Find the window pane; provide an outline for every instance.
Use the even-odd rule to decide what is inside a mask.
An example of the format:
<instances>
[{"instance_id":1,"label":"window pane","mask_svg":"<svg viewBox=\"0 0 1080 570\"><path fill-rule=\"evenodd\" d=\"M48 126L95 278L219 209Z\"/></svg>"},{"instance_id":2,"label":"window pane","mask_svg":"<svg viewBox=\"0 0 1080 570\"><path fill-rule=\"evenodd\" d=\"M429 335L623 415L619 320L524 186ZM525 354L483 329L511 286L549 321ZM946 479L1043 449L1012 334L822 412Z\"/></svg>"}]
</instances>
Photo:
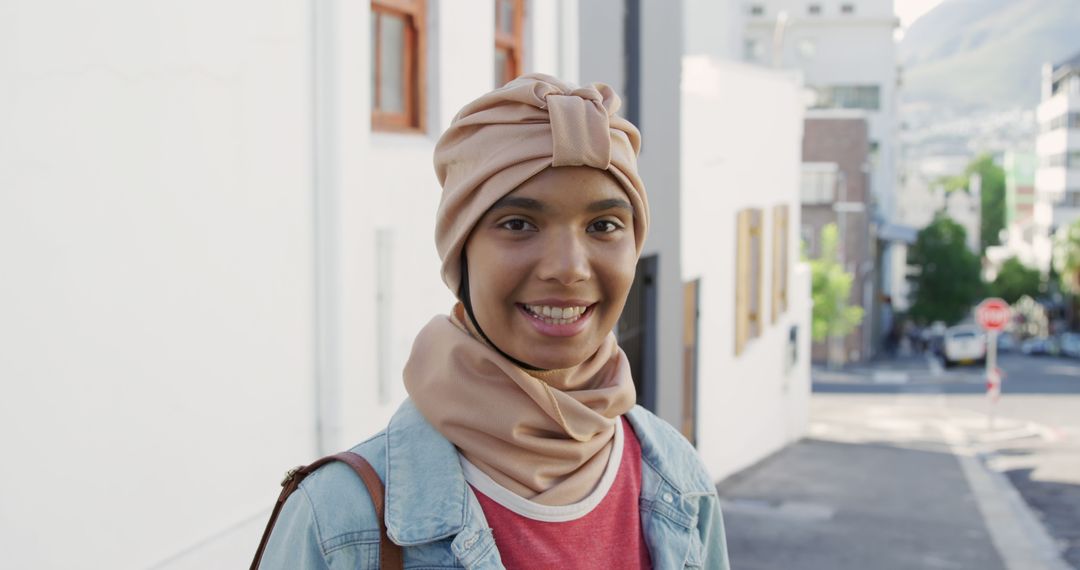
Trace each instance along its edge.
<instances>
[{"instance_id":1,"label":"window pane","mask_svg":"<svg viewBox=\"0 0 1080 570\"><path fill-rule=\"evenodd\" d=\"M494 69L495 87L497 88L502 86L510 80L506 77L507 61L508 55L505 49L495 49Z\"/></svg>"},{"instance_id":2,"label":"window pane","mask_svg":"<svg viewBox=\"0 0 1080 570\"><path fill-rule=\"evenodd\" d=\"M377 109L377 79L378 75L377 66L377 48L378 36L377 36L379 13L373 12L370 19L371 25L371 43L370 47L371 59L370 71L371 73L370 82L371 92L371 109Z\"/></svg>"},{"instance_id":3,"label":"window pane","mask_svg":"<svg viewBox=\"0 0 1080 570\"><path fill-rule=\"evenodd\" d=\"M401 113L405 111L405 21L403 17L387 14L380 14L381 33L379 38L380 48L381 83L379 87L380 102L379 110L391 113Z\"/></svg>"},{"instance_id":4,"label":"window pane","mask_svg":"<svg viewBox=\"0 0 1080 570\"><path fill-rule=\"evenodd\" d=\"M507 34L513 34L514 32L513 26L514 16L514 0L499 0L500 4L499 17L499 30Z\"/></svg>"}]
</instances>

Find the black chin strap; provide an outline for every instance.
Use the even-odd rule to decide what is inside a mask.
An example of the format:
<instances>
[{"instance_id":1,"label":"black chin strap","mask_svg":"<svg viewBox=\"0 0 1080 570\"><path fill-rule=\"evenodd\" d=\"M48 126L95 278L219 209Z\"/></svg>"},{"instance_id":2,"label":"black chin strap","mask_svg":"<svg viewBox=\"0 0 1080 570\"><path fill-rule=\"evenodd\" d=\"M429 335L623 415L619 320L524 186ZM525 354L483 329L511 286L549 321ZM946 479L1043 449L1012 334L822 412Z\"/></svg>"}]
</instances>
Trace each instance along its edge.
<instances>
[{"instance_id":1,"label":"black chin strap","mask_svg":"<svg viewBox=\"0 0 1080 570\"><path fill-rule=\"evenodd\" d=\"M543 369L532 366L516 359L505 352L494 343L486 334L481 327L479 322L476 317L473 310L469 288L468 267L467 260L464 252L462 252L461 265L461 284L459 290L459 297L462 302L468 317L485 342L496 350L501 355L509 360L518 367L532 371L543 371Z\"/></svg>"}]
</instances>

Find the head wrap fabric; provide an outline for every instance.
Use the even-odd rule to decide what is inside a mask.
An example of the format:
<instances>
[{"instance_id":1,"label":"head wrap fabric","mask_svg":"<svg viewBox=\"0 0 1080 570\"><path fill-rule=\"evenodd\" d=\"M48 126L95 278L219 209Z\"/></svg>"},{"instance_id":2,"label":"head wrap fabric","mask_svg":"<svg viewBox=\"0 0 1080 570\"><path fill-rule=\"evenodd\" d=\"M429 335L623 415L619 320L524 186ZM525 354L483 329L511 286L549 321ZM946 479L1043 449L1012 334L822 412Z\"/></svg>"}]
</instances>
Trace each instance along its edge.
<instances>
[{"instance_id":1,"label":"head wrap fabric","mask_svg":"<svg viewBox=\"0 0 1080 570\"><path fill-rule=\"evenodd\" d=\"M473 227L495 202L547 167L586 166L609 171L624 189L634 210L634 226L637 251L640 255L647 234L649 213L645 189L637 170L637 158L640 148L640 133L630 122L616 115L622 102L610 87L599 82L587 87L578 87L547 75L529 73L467 104L455 117L436 145L434 156L435 170L443 191L437 215L436 244L442 263L442 278L455 295L459 294L461 254Z\"/></svg>"}]
</instances>

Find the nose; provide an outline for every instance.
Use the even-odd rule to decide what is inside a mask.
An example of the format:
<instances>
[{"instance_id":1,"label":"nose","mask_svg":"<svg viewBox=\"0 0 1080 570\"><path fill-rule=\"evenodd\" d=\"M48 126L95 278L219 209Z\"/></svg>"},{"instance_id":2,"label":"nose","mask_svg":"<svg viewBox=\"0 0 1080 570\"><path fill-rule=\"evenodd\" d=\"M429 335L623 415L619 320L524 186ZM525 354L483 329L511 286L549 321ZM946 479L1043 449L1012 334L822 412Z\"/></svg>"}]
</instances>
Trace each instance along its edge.
<instances>
[{"instance_id":1,"label":"nose","mask_svg":"<svg viewBox=\"0 0 1080 570\"><path fill-rule=\"evenodd\" d=\"M585 241L587 237L569 229L562 231L548 233L548 237L543 245L537 271L539 278L546 281L556 281L564 285L568 285L587 280L591 278L591 266L588 247Z\"/></svg>"}]
</instances>

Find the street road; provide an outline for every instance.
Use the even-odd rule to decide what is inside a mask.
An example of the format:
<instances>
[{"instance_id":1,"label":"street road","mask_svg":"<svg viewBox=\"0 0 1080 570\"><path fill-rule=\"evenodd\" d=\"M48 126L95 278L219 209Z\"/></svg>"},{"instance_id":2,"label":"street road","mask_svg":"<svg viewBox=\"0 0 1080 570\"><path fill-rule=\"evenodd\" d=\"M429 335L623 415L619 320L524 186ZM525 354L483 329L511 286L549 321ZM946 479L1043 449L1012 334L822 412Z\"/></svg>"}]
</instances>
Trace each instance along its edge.
<instances>
[{"instance_id":1,"label":"street road","mask_svg":"<svg viewBox=\"0 0 1080 570\"><path fill-rule=\"evenodd\" d=\"M924 419L931 409L975 451L986 456L988 465L1007 476L1059 545L1067 562L1080 570L1080 360L1007 354L998 362L1006 374L1000 399L992 410L985 393L983 370L972 366L943 370L936 362L920 357L887 362L882 364L837 372L815 369L812 438L854 432L844 429L845 421L879 422L882 406L889 406L893 439L912 426L926 425L925 421L905 424L905 415ZM989 425L992 413L995 425Z\"/></svg>"}]
</instances>

